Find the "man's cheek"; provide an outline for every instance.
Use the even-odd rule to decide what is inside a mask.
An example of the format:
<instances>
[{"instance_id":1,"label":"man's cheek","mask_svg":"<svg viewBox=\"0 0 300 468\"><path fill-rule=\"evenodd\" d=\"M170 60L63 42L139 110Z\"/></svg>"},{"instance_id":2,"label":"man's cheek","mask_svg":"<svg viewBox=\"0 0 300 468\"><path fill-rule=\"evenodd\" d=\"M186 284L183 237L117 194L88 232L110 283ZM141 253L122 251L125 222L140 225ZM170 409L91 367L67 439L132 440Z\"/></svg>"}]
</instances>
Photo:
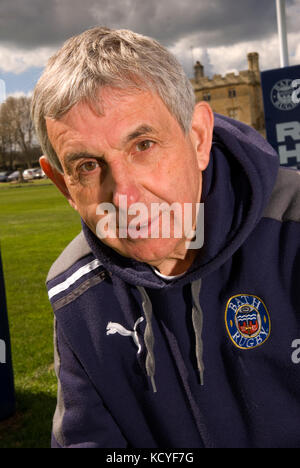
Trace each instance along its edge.
<instances>
[{"instance_id":1,"label":"man's cheek","mask_svg":"<svg viewBox=\"0 0 300 468\"><path fill-rule=\"evenodd\" d=\"M78 184L74 185L70 185L69 190L71 197L76 204L79 212L86 211L92 211L94 208L94 213L96 216L96 208L99 201L100 194L99 191L95 185L91 184L87 186L83 186L82 184Z\"/></svg>"},{"instance_id":2,"label":"man's cheek","mask_svg":"<svg viewBox=\"0 0 300 468\"><path fill-rule=\"evenodd\" d=\"M83 220L94 233L96 230L97 223L99 219L99 215L98 217L96 213L97 207L97 203L95 203L89 204L85 198L86 197L75 197L74 202L76 211L78 212L80 216Z\"/></svg>"}]
</instances>

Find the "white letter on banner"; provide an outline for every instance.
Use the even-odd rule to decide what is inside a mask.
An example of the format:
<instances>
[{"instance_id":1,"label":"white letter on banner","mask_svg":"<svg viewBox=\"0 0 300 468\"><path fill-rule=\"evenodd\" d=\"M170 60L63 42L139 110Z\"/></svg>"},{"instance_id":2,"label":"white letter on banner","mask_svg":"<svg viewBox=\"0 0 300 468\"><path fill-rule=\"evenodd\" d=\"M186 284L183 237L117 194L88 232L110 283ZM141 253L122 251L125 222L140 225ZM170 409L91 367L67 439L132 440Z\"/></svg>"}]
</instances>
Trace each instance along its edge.
<instances>
[{"instance_id":1,"label":"white letter on banner","mask_svg":"<svg viewBox=\"0 0 300 468\"><path fill-rule=\"evenodd\" d=\"M5 364L6 362L6 345L4 341L2 340L0 340L0 362L1 364Z\"/></svg>"},{"instance_id":2,"label":"white letter on banner","mask_svg":"<svg viewBox=\"0 0 300 468\"><path fill-rule=\"evenodd\" d=\"M294 90L296 91L293 91L292 96L292 102L295 104L299 104L300 102L300 79L297 79L292 82L292 87L297 89Z\"/></svg>"},{"instance_id":3,"label":"white letter on banner","mask_svg":"<svg viewBox=\"0 0 300 468\"><path fill-rule=\"evenodd\" d=\"M277 143L284 142L287 136L291 137L294 140L300 140L300 124L297 120L292 122L288 122L282 123L276 125L277 139Z\"/></svg>"}]
</instances>

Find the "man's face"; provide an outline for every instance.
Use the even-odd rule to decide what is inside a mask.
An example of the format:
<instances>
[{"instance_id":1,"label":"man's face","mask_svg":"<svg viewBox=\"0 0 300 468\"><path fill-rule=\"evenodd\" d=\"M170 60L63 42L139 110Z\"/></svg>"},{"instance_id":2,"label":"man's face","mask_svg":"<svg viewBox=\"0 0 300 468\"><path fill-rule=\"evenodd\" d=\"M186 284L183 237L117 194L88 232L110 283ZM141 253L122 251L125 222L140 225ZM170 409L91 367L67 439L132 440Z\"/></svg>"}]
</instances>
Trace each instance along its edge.
<instances>
[{"instance_id":1,"label":"man's face","mask_svg":"<svg viewBox=\"0 0 300 468\"><path fill-rule=\"evenodd\" d=\"M97 215L97 207L102 203L112 203L116 209L118 227L118 216L121 209L120 202L126 198L128 210L133 203L143 203L148 210L149 216L143 223L141 229L150 233L151 225L151 204L164 202L169 205L178 201L183 209L185 203L195 204L200 201L201 189L201 177L195 139L192 133L185 135L178 123L158 96L146 91L127 91L106 87L99 94L103 115L97 114L87 102L81 102L75 106L59 120L47 119L47 129L50 140L58 156L64 171L64 180L73 205L91 230L96 233L97 224L106 214ZM101 240L124 256L155 265L165 258L182 258L186 238L174 238L171 225L171 238L162 238L161 216L155 221L160 226L159 237L154 239L150 235L137 238L131 237L130 230L125 238L118 238L107 238ZM128 224L136 216L128 215Z\"/></svg>"}]
</instances>

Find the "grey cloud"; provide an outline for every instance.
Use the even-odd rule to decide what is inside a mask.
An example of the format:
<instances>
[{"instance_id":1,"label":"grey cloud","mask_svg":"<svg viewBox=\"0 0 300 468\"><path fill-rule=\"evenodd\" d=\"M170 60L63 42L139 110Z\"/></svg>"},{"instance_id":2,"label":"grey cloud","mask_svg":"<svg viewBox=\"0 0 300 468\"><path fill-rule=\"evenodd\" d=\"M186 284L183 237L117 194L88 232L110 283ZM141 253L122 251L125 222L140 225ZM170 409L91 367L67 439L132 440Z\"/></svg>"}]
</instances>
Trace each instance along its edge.
<instances>
[{"instance_id":1,"label":"grey cloud","mask_svg":"<svg viewBox=\"0 0 300 468\"><path fill-rule=\"evenodd\" d=\"M269 0L127 0L1 0L0 7L0 42L30 49L40 46L54 46L59 45L68 38L98 24L105 25L109 27L126 28L148 35L157 39L167 46L171 46L184 37L189 37L201 47L211 47L221 45L225 45L268 37L276 31L275 1ZM288 0L288 5L296 5L300 0Z\"/></svg>"}]
</instances>

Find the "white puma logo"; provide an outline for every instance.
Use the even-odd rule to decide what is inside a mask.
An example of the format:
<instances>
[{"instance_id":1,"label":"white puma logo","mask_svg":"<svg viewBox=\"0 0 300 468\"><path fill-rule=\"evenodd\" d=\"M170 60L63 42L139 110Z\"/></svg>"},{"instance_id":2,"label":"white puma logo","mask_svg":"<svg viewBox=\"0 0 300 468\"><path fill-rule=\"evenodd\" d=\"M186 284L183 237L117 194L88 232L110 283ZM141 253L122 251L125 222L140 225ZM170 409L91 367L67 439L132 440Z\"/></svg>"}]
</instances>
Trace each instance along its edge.
<instances>
[{"instance_id":1,"label":"white puma logo","mask_svg":"<svg viewBox=\"0 0 300 468\"><path fill-rule=\"evenodd\" d=\"M123 336L130 336L133 338L134 342L138 348L138 355L141 351L141 346L139 342L138 335L136 330L137 326L145 319L141 316L136 322L134 326L134 330L132 331L126 329L121 325L117 323L113 322L109 322L106 329L107 330L106 334L108 335L118 333Z\"/></svg>"}]
</instances>

